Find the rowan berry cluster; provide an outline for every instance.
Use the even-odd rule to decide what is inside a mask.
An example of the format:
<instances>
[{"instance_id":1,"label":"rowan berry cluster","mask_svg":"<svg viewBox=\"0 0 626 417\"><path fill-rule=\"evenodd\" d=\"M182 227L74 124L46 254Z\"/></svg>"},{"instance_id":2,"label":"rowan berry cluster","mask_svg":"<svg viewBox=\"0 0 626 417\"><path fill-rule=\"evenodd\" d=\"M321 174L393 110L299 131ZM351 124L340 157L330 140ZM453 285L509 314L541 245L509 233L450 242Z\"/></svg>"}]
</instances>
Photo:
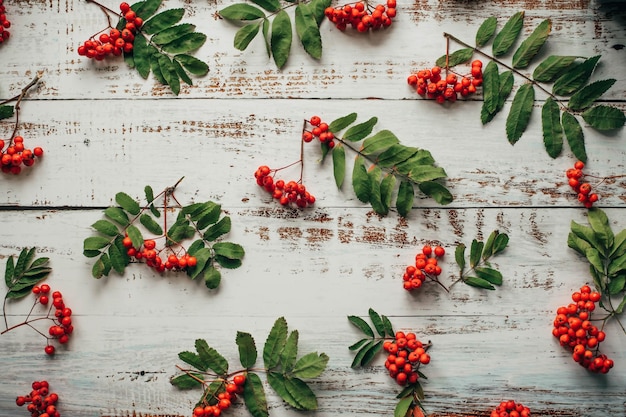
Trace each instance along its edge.
<instances>
[{"instance_id":1,"label":"rowan berry cluster","mask_svg":"<svg viewBox=\"0 0 626 417\"><path fill-rule=\"evenodd\" d=\"M416 88L417 93L430 99L434 99L441 104L447 101L453 102L457 100L458 96L466 97L476 92L478 87L482 85L483 80L482 71L482 62L479 60L474 60L471 65L471 73L465 76L460 76L453 73L448 73L444 78L441 67L435 66L430 69L425 69L410 75L407 79L408 84Z\"/></svg>"},{"instance_id":2,"label":"rowan berry cluster","mask_svg":"<svg viewBox=\"0 0 626 417\"><path fill-rule=\"evenodd\" d=\"M10 173L16 175L22 172L22 165L29 167L35 163L35 158L43 156L43 149L40 147L36 147L31 150L24 147L24 140L22 136L16 136L6 145L4 140L0 139L0 168L3 173Z\"/></svg>"},{"instance_id":3,"label":"rowan berry cluster","mask_svg":"<svg viewBox=\"0 0 626 417\"><path fill-rule=\"evenodd\" d=\"M3 0L0 0L0 44L2 43L10 37L10 33L7 29L11 27L11 22L7 18L6 13L6 9L3 3Z\"/></svg>"},{"instance_id":4,"label":"rowan berry cluster","mask_svg":"<svg viewBox=\"0 0 626 417\"><path fill-rule=\"evenodd\" d=\"M595 310L596 304L601 298L601 294L592 290L588 285L585 285L571 295L573 302L566 306L562 306L557 309L557 314L553 322L554 326L552 333L559 341L560 345L567 348L573 352L572 356L575 362L593 372L607 373L614 365L613 361L603 354L599 354L599 344L605 340L606 334L591 323L591 313Z\"/></svg>"},{"instance_id":5,"label":"rowan berry cluster","mask_svg":"<svg viewBox=\"0 0 626 417\"><path fill-rule=\"evenodd\" d=\"M209 398L205 399L203 403L199 404L194 408L192 416L195 417L218 417L231 406L236 399L238 394L242 394L246 378L244 374L239 374L234 376L232 382L225 382L223 390L216 395Z\"/></svg>"},{"instance_id":6,"label":"rowan berry cluster","mask_svg":"<svg viewBox=\"0 0 626 417\"><path fill-rule=\"evenodd\" d=\"M592 188L590 184L583 181L584 176L583 169L585 165L582 161L577 161L574 165L574 167L567 170L566 173L570 187L577 193L579 201L587 208L591 208L594 202L596 202L599 198L597 194L591 192Z\"/></svg>"},{"instance_id":7,"label":"rowan berry cluster","mask_svg":"<svg viewBox=\"0 0 626 417\"><path fill-rule=\"evenodd\" d=\"M336 8L332 7L325 8L325 15L339 30L344 31L350 25L359 32L363 33L372 30L389 27L392 23L392 19L396 17L396 0L387 0L385 5L381 3L372 8L366 1L347 4Z\"/></svg>"},{"instance_id":8,"label":"rowan berry cluster","mask_svg":"<svg viewBox=\"0 0 626 417\"><path fill-rule=\"evenodd\" d=\"M110 28L108 32L99 34L98 39L94 36L79 46L77 51L80 56L84 56L98 60L102 60L110 55L119 56L124 52L128 53L133 50L133 44L137 31L143 24L143 19L137 16L135 12L131 10L128 3L122 2L120 5L121 14L126 21L125 27L121 30L114 28Z\"/></svg>"},{"instance_id":9,"label":"rowan berry cluster","mask_svg":"<svg viewBox=\"0 0 626 417\"><path fill-rule=\"evenodd\" d=\"M512 400L507 401L503 401L491 412L490 417L530 417L531 413L529 408L523 405Z\"/></svg>"},{"instance_id":10,"label":"rowan berry cluster","mask_svg":"<svg viewBox=\"0 0 626 417\"><path fill-rule=\"evenodd\" d=\"M278 169L271 170L267 165L261 165L255 172L255 176L257 184L262 187L268 192L271 193L273 198L278 200L282 206L294 205L299 208L304 208L315 203L315 197L307 191L305 186L300 182L293 181L286 182L281 179L275 181L274 176Z\"/></svg>"},{"instance_id":11,"label":"rowan berry cluster","mask_svg":"<svg viewBox=\"0 0 626 417\"><path fill-rule=\"evenodd\" d=\"M441 274L442 270L438 263L438 258L445 256L445 249L439 245L433 248L429 245L423 247L421 252L416 255L415 260L415 265L407 266L403 276L403 286L405 290L410 291L421 287L424 281L428 278L435 280Z\"/></svg>"},{"instance_id":12,"label":"rowan berry cluster","mask_svg":"<svg viewBox=\"0 0 626 417\"><path fill-rule=\"evenodd\" d=\"M134 258L139 261L145 260L146 265L160 272L167 270L174 270L183 271L190 267L195 267L197 264L197 258L186 253L181 256L179 256L171 252L164 261L159 254L160 250L156 250L156 242L152 239L148 239L144 240L142 248L135 248L130 237L126 235L122 242L124 247L127 248L127 253L129 257Z\"/></svg>"},{"instance_id":13,"label":"rowan berry cluster","mask_svg":"<svg viewBox=\"0 0 626 417\"><path fill-rule=\"evenodd\" d=\"M312 116L307 122L312 126L312 130L304 130L302 138L304 142L308 143L312 141L314 138L318 138L321 143L326 143L331 150L335 145L334 139L335 139L333 132L329 131L329 125L321 120L319 116Z\"/></svg>"},{"instance_id":14,"label":"rowan berry cluster","mask_svg":"<svg viewBox=\"0 0 626 417\"><path fill-rule=\"evenodd\" d=\"M385 364L390 376L395 379L398 384L403 386L407 384L415 384L419 378L418 368L422 365L427 365L430 361L430 356L427 351L431 344L424 344L416 338L415 333L405 333L400 331L396 333L393 341L390 340L384 341L383 348L388 354Z\"/></svg>"},{"instance_id":15,"label":"rowan berry cluster","mask_svg":"<svg viewBox=\"0 0 626 417\"><path fill-rule=\"evenodd\" d=\"M32 292L37 298L37 302L44 306L48 306L52 299L52 305L55 309L54 315L54 319L50 317L53 323L48 330L49 337L47 337L48 342L44 349L45 353L52 356L56 350L54 346L48 343L51 339L55 339L61 344L68 344L70 335L73 333L74 327L72 323L72 310L65 305L61 292L57 291L51 292L50 286L46 284L33 287Z\"/></svg>"},{"instance_id":16,"label":"rowan berry cluster","mask_svg":"<svg viewBox=\"0 0 626 417\"><path fill-rule=\"evenodd\" d=\"M21 407L27 404L26 408L30 413L32 417L60 417L60 414L56 406L59 398L57 394L49 391L49 383L45 380L40 381L36 381L32 383L32 390L29 394L22 396L18 396L16 399L16 404Z\"/></svg>"}]
</instances>

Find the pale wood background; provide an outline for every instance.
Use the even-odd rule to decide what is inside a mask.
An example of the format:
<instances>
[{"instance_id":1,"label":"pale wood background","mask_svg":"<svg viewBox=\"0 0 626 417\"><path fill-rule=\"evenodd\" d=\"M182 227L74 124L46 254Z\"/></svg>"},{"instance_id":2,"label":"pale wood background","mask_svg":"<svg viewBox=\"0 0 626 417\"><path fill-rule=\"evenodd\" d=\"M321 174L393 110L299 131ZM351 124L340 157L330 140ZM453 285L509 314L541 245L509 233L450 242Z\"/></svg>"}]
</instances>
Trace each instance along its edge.
<instances>
[{"instance_id":1,"label":"pale wood background","mask_svg":"<svg viewBox=\"0 0 626 417\"><path fill-rule=\"evenodd\" d=\"M526 35L544 18L552 18L553 31L541 54L603 55L594 80L612 77L618 80L604 98L611 104L626 109L626 6L625 2L571 1L417 1L399 4L399 15L389 31L365 36L339 32L326 21L321 28L325 48L320 62L310 59L295 42L287 66L279 72L267 57L259 38L243 53L231 47L236 27L212 15L231 2L166 0L164 8L185 7L185 22L194 23L209 39L195 55L209 63L211 72L175 97L151 78L145 81L119 59L96 63L77 56L75 47L106 24L100 9L84 1L6 1L12 38L1 47L0 96L11 97L41 69L45 77L22 104L21 131L28 145L45 147L44 161L20 176L2 176L0 268L24 246L37 246L55 268L48 282L63 293L74 313L76 330L70 344L51 358L43 354L43 339L25 327L1 336L0 416L26 415L13 401L35 380L47 379L61 398L59 408L64 416L187 416L201 392L179 392L167 382L176 371L177 353L192 348L195 338L202 338L237 365L236 330L251 332L261 347L274 320L283 315L292 329L299 329L301 352L324 351L331 357L328 368L312 385L318 395L319 411L305 414L316 416L392 416L398 386L385 374L382 357L366 370L350 370L351 354L346 348L360 337L345 317L352 314L365 316L369 307L389 316L397 329L411 330L433 343L431 363L423 370L427 374L425 407L434 415L484 416L503 399L519 400L541 416L626 416L626 336L611 322L602 350L615 360L616 367L606 376L592 375L573 362L550 334L555 309L589 278L586 263L565 245L570 221L585 222L585 212L567 187L563 172L575 162L569 151L552 161L543 149L539 116L540 94L527 132L513 148L503 133L506 109L487 127L479 123L480 97L445 108L418 98L404 82L409 72L430 66L445 50L444 30L471 42L479 25L487 16L498 15L501 24L516 11L526 10ZM455 201L445 208L421 199L407 220L393 213L381 219L356 199L350 187L336 190L329 161L320 166L317 146L306 147L305 182L317 198L316 207L302 211L283 210L254 183L253 172L260 165L281 166L298 159L301 122L315 113L329 121L355 110L362 120L378 115L378 129L391 129L404 144L426 148L447 171ZM155 274L140 266L130 267L124 277L90 278L91 261L82 255L82 242L119 190L140 198L147 183L158 191L184 177L176 192L180 202L215 200L234 220L228 239L242 244L247 251L242 268L224 272L221 288L211 292L183 277ZM439 242L447 247L485 237L496 228L509 234L512 244L495 262L506 278L503 286L490 293L456 284L449 295L432 285L413 295L401 289L401 274L424 242ZM585 127L589 171L601 176L624 174L626 162L624 130L605 136ZM603 183L598 206L606 210L616 231L624 228L625 179ZM272 417L299 415L267 389ZM30 304L26 301L9 304L9 321L19 323ZM451 255L444 262L444 281L450 282L457 272ZM239 402L227 415L249 415ZM9 134L11 121L1 123L3 135Z\"/></svg>"}]
</instances>

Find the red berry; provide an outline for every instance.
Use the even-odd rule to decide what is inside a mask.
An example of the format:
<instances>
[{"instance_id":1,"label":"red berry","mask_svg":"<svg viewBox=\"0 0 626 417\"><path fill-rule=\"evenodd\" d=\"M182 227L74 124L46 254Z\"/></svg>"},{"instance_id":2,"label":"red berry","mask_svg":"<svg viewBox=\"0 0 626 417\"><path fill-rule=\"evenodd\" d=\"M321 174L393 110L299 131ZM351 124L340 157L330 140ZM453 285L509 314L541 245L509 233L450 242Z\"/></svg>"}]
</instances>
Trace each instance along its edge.
<instances>
[{"instance_id":1,"label":"red berry","mask_svg":"<svg viewBox=\"0 0 626 417\"><path fill-rule=\"evenodd\" d=\"M46 354L51 355L53 355L55 352L55 347L52 345L46 345L46 347L44 349Z\"/></svg>"}]
</instances>

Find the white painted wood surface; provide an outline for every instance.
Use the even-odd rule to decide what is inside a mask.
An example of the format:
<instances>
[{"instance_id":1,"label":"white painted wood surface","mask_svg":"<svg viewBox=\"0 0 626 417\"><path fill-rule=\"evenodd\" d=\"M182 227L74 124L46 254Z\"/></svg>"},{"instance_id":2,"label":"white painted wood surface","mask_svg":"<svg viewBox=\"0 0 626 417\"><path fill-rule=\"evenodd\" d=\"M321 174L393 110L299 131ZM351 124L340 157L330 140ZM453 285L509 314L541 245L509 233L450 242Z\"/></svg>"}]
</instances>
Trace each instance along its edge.
<instances>
[{"instance_id":1,"label":"white painted wood surface","mask_svg":"<svg viewBox=\"0 0 626 417\"><path fill-rule=\"evenodd\" d=\"M444 30L471 42L478 25L491 14L503 21L518 10L526 10L527 32L545 17L553 19L553 32L541 54L603 55L594 79L617 78L604 100L626 109L626 31L624 3L551 1L471 2L428 0L399 5L399 16L390 31L366 36L338 32L326 21L321 29L325 47L321 61L312 60L294 43L287 67L278 72L256 39L244 53L231 47L236 27L213 18L213 13L230 3L165 0L165 7L185 7L187 20L210 38L196 55L210 64L210 72L176 97L150 79L144 81L120 60L94 64L76 55L77 45L106 24L100 9L84 1L7 2L12 38L1 47L0 95L10 98L41 69L45 77L22 104L21 131L29 145L45 147L43 162L19 176L3 176L0 181L1 271L8 257L26 246L37 246L55 268L48 282L62 292L75 314L76 331L70 344L51 359L42 353L43 340L25 327L0 336L3 377L0 381L0 416L26 415L13 401L35 380L46 378L61 397L59 408L66 417L189 416L200 391L180 392L169 384L180 351L190 349L195 338L204 338L234 364L237 358L236 330L251 332L261 346L276 317L284 316L292 329L299 329L301 351L325 351L330 357L328 369L312 384L320 404L315 416L392 416L398 386L385 374L382 358L365 370L350 370L352 357L347 347L360 337L345 317L351 314L366 316L368 307L389 316L397 329L412 330L433 345L424 405L435 416L483 416L502 399L517 399L541 416L626 416L626 337L614 322L609 324L603 349L617 364L607 376L591 375L571 360L550 334L555 309L589 278L587 264L565 245L570 221L585 222L585 214L566 184L563 172L575 162L566 146L564 155L552 161L543 149L538 99L528 130L514 148L507 143L503 124L508 107L487 126L480 125L480 97L445 108L418 98L404 82L410 72L429 66L445 51ZM306 146L304 181L317 198L316 207L302 211L280 209L254 182L253 171L262 164L278 167L298 159L301 122L315 113L330 121L354 110L362 119L379 116L378 129L390 129L407 145L427 148L446 171L455 202L445 208L421 199L407 220L393 214L381 219L356 199L350 187L336 190L329 161L319 165L320 150L312 144ZM229 238L247 249L242 268L224 272L221 288L210 293L200 284L172 274L158 275L136 264L122 277L90 278L91 261L82 255L82 242L119 190L140 198L147 183L159 191L184 177L176 192L180 202L215 200L234 220ZM457 284L448 295L432 285L413 295L401 289L401 274L424 242L439 242L448 247L487 235L497 228L511 237L510 248L494 261L506 277L503 287L487 293ZM589 171L600 176L624 174L626 163L624 129L606 136L585 127ZM624 178L600 184L601 204L616 231L626 227ZM271 416L299 415L268 390ZM30 303L23 301L9 305L9 322L20 322ZM444 281L450 282L456 271L452 255L444 261ZM227 415L249 415L239 402ZM0 127L6 136L12 122L2 121Z\"/></svg>"}]
</instances>

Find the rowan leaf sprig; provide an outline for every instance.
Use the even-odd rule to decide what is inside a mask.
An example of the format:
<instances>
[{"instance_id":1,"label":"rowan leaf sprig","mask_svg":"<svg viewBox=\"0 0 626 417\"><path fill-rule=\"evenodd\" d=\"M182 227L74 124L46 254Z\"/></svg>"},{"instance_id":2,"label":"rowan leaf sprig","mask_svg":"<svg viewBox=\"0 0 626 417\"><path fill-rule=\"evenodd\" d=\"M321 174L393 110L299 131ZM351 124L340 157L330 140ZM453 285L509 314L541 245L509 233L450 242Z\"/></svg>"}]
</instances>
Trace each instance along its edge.
<instances>
[{"instance_id":1,"label":"rowan leaf sprig","mask_svg":"<svg viewBox=\"0 0 626 417\"><path fill-rule=\"evenodd\" d=\"M238 331L236 338L241 368L235 371L229 371L229 362L203 339L195 340L195 352L187 351L179 352L179 359L192 368L177 367L182 373L172 377L170 383L180 389L201 388L203 392L195 407L222 407L220 402L224 397L223 393L229 392L228 398L231 403L235 396L230 393L241 394L246 408L255 417L269 417L269 410L263 382L259 373L264 373L270 386L280 398L296 410L309 411L318 409L317 397L305 380L320 376L326 368L329 357L324 353L312 352L298 357L299 332L295 330L289 331L285 317L280 317L275 322L268 335L262 351L263 368L255 368L258 358L258 353L255 341L251 334ZM241 388L234 390L238 384Z\"/></svg>"},{"instance_id":2,"label":"rowan leaf sprig","mask_svg":"<svg viewBox=\"0 0 626 417\"><path fill-rule=\"evenodd\" d=\"M221 273L217 266L229 269L239 268L246 251L238 244L218 240L231 231L231 220L229 216L222 216L221 205L211 201L196 203L184 206L178 201L174 193L182 178L175 185L167 188L154 197L152 186L145 186L146 205L142 207L138 201L123 192L116 193L115 200L118 206L107 207L104 211L105 219L97 220L91 227L99 234L84 239L83 254L90 258L98 258L92 268L92 275L96 278L107 276L112 270L122 275L131 261L142 262L160 272L167 270L184 271L190 279L202 278L209 289L217 288L221 281ZM174 223L168 223L171 211L178 211ZM153 235L150 239L144 237L145 231ZM185 242L194 240L187 248Z\"/></svg>"},{"instance_id":3,"label":"rowan leaf sprig","mask_svg":"<svg viewBox=\"0 0 626 417\"><path fill-rule=\"evenodd\" d=\"M465 251L466 253L466 245L461 243L455 248L455 258L456 262L459 267L459 278L456 282L461 281L470 286L491 290L495 289L494 285L502 286L503 278L502 273L498 270L492 267L489 261L491 257L500 253L508 246L509 239L508 235L495 230L489 236L485 243L474 238L470 246L469 262L466 262Z\"/></svg>"},{"instance_id":4,"label":"rowan leaf sprig","mask_svg":"<svg viewBox=\"0 0 626 417\"><path fill-rule=\"evenodd\" d=\"M548 96L542 106L541 117L544 145L549 157L556 158L562 153L564 137L574 156L583 162L587 160L583 131L578 116L593 128L600 131L609 131L622 128L626 121L623 111L613 106L595 103L616 82L615 78L589 82L601 56L585 57L566 55L550 55L537 65L529 77L521 71L529 67L547 40L552 28L551 20L547 19L541 22L526 39L514 50L510 65L499 59L510 53L520 37L524 24L525 11L520 11L509 18L498 32L496 17L490 17L483 22L476 33L475 47L450 34L444 33L448 46L451 40L465 47L437 59L437 65L447 68L470 61L475 53L491 60L483 71L483 104L480 117L483 124L489 123L503 108L514 87L515 76L526 81L516 90L506 121L506 132L509 142L513 145L521 138L529 123L535 101L536 88ZM485 53L484 49L491 42L492 54ZM500 66L506 70L499 72ZM551 82L552 88L547 87Z\"/></svg>"},{"instance_id":5,"label":"rowan leaf sprig","mask_svg":"<svg viewBox=\"0 0 626 417\"><path fill-rule=\"evenodd\" d=\"M324 11L330 4L332 0L319 0L301 1L287 0L283 2L276 0L251 0L256 6L245 3L239 3L228 6L218 12L219 17L241 25L234 38L234 47L239 50L245 50L253 39L260 33L262 33L268 56L273 58L278 68L282 68L286 63L290 53L293 37L293 27L295 26L296 34L307 54L316 59L320 59L322 54L322 42L319 27L325 17ZM294 24L286 10L295 6Z\"/></svg>"}]
</instances>

